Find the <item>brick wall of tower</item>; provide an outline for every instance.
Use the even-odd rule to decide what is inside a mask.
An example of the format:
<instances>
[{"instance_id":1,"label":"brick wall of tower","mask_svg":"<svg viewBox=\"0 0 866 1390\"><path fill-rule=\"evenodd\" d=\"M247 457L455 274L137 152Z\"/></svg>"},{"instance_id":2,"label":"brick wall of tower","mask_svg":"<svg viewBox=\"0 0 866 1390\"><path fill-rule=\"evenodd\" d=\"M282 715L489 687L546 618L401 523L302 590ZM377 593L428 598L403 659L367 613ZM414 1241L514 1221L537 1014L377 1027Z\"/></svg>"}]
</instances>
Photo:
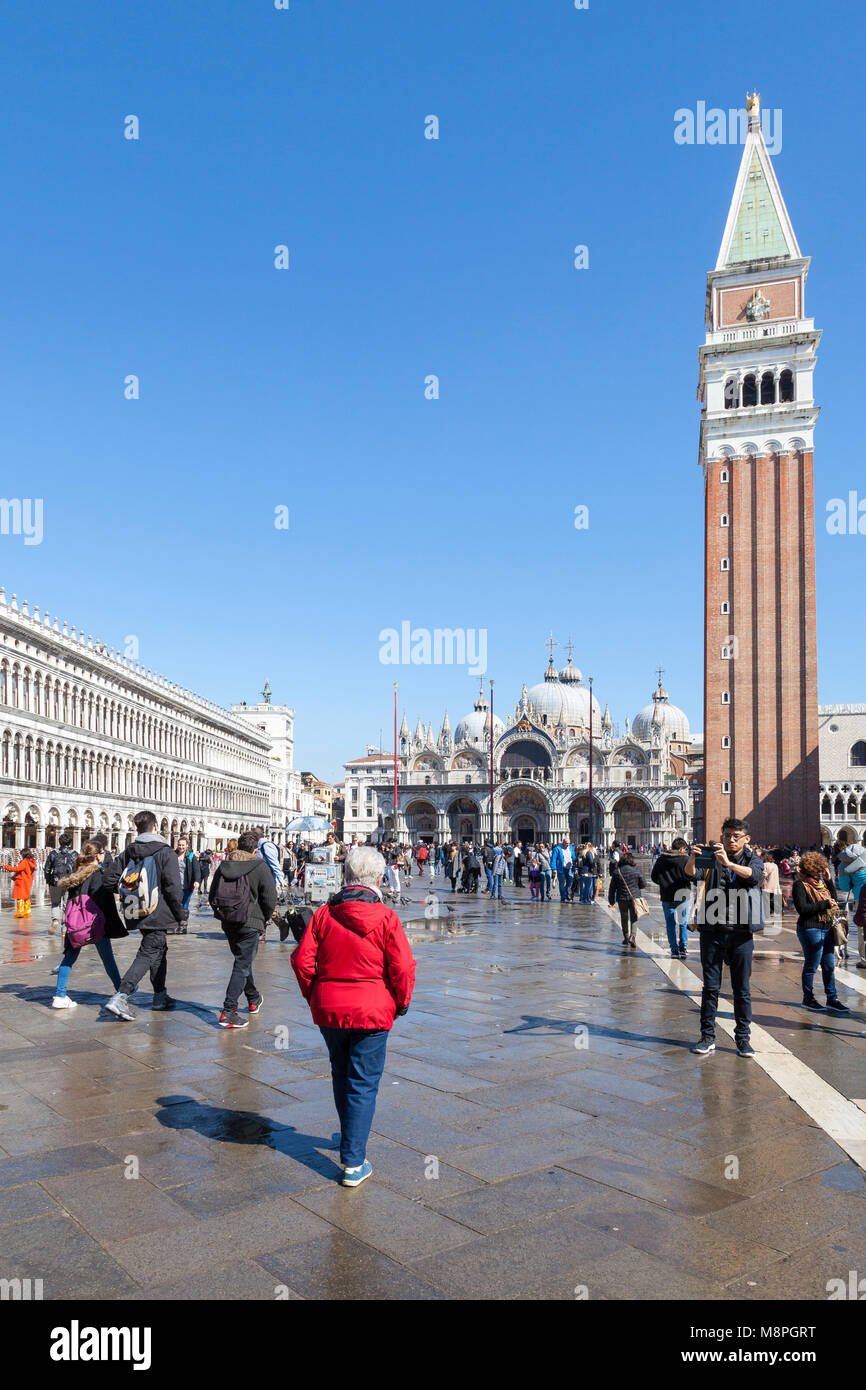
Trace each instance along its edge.
<instances>
[{"instance_id":1,"label":"brick wall of tower","mask_svg":"<svg viewBox=\"0 0 866 1390\"><path fill-rule=\"evenodd\" d=\"M735 459L707 464L706 497L705 620L705 780L707 837L716 836L726 815L748 819L755 842L811 844L818 841L817 690L812 457L808 454ZM723 660L721 650L733 638L733 659ZM731 734L731 750L722 749L723 735ZM722 556L729 556L730 572L721 571ZM720 613L724 600L731 604L730 617ZM730 705L721 703L724 690L730 691ZM727 468L730 482L721 483L722 468ZM725 779L731 783L731 794L721 792ZM721 514L728 514L730 525L720 526Z\"/></svg>"}]
</instances>

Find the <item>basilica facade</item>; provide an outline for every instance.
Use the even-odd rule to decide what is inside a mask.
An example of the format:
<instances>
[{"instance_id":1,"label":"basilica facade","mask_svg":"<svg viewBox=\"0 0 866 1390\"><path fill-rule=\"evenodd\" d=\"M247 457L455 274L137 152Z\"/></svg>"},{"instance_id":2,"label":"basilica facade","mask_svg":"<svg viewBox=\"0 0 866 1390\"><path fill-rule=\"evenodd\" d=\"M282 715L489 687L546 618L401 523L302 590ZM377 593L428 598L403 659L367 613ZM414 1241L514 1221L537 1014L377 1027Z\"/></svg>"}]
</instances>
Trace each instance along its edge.
<instances>
[{"instance_id":1,"label":"basilica facade","mask_svg":"<svg viewBox=\"0 0 866 1390\"><path fill-rule=\"evenodd\" d=\"M518 702L505 720L492 715L482 687L471 711L452 728L446 711L438 736L419 721L411 734L405 716L398 736L397 811L395 824L393 762L389 777L374 773L366 800L376 799L380 835L416 842L441 843L489 836L491 825L491 781L494 837L508 843L592 838L605 846L616 840L634 847L668 842L678 834L692 839L701 828L700 749L693 741L686 715L672 703L660 680L649 702L621 732L616 731L607 706L603 711L571 660L558 672L551 658L542 680L530 689L524 685ZM350 799L355 767L347 763L347 795ZM592 802L590 798L590 757L592 761Z\"/></svg>"}]
</instances>

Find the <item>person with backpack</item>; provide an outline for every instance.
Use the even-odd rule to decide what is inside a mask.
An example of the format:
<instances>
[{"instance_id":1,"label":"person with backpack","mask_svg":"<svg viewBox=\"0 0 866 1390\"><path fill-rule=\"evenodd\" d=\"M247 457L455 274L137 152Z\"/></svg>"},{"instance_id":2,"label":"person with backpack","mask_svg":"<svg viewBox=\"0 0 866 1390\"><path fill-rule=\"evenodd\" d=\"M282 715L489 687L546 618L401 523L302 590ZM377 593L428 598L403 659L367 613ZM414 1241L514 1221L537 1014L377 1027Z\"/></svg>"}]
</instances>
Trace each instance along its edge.
<instances>
[{"instance_id":1,"label":"person with backpack","mask_svg":"<svg viewBox=\"0 0 866 1390\"><path fill-rule=\"evenodd\" d=\"M37 866L35 852L29 848L21 850L21 858L16 865L0 865L3 870L13 874L13 900L17 903L14 918L23 918L32 916L31 893Z\"/></svg>"},{"instance_id":2,"label":"person with backpack","mask_svg":"<svg viewBox=\"0 0 866 1390\"><path fill-rule=\"evenodd\" d=\"M152 1008L157 1011L173 1008L176 1001L168 996L166 987L167 965L167 934L185 930L188 917L182 902L178 856L167 841L156 833L157 818L151 811L141 811L132 818L138 835L103 873L106 888L118 891L122 919L127 926L138 926L141 932L141 944L133 961L125 973L116 994L106 1004L107 1010L124 1021L133 1021L137 1015L129 1008L128 996L134 992L141 978L149 971L154 994Z\"/></svg>"},{"instance_id":3,"label":"person with backpack","mask_svg":"<svg viewBox=\"0 0 866 1390\"><path fill-rule=\"evenodd\" d=\"M678 837L673 840L670 851L664 850L659 854L651 869L650 878L659 888L661 903L664 916L671 957L675 959L686 959L688 944L688 915L691 899L691 879L685 874L685 865L689 855L689 846L684 838Z\"/></svg>"},{"instance_id":4,"label":"person with backpack","mask_svg":"<svg viewBox=\"0 0 866 1390\"><path fill-rule=\"evenodd\" d=\"M57 885L62 896L68 895L65 916L64 955L58 970L55 995L51 1007L58 1010L77 1007L77 1002L68 997L67 990L70 973L85 945L94 944L116 993L120 989L121 977L113 952L112 941L128 936L128 932L118 913L114 895L105 885L103 867L106 851L94 841L84 843L80 854L75 857L71 872L60 879Z\"/></svg>"},{"instance_id":5,"label":"person with backpack","mask_svg":"<svg viewBox=\"0 0 866 1390\"><path fill-rule=\"evenodd\" d=\"M44 861L43 870L50 897L51 911L51 924L49 929L51 933L57 931L62 923L62 907L65 894L58 888L59 880L70 874L75 867L77 857L73 847L73 836L67 832L60 834L58 847L51 850Z\"/></svg>"},{"instance_id":6,"label":"person with backpack","mask_svg":"<svg viewBox=\"0 0 866 1390\"><path fill-rule=\"evenodd\" d=\"M345 888L317 910L290 960L302 994L325 1041L330 1059L334 1099L341 1127L340 1144L341 1184L352 1189L367 1180L374 1171L365 1153L385 1061L388 1036L396 1017L407 1013L415 982L415 961L398 916L382 902L380 888L386 865L382 855L372 847L355 848L345 863Z\"/></svg>"},{"instance_id":7,"label":"person with backpack","mask_svg":"<svg viewBox=\"0 0 866 1390\"><path fill-rule=\"evenodd\" d=\"M211 908L221 924L234 958L234 964L218 1023L220 1027L238 1029L248 1027L248 1019L238 1015L237 1007L241 991L246 995L249 1015L254 1016L261 1012L263 998L253 979L252 968L258 947L277 902L277 892L270 866L257 854L258 836L256 830L240 834L237 848L218 868L208 895Z\"/></svg>"},{"instance_id":8,"label":"person with backpack","mask_svg":"<svg viewBox=\"0 0 866 1390\"><path fill-rule=\"evenodd\" d=\"M188 912L189 905L193 892L198 888L201 878L200 862L190 847L190 841L184 836L180 836L177 845L177 857L181 887L182 905L184 911Z\"/></svg>"}]
</instances>

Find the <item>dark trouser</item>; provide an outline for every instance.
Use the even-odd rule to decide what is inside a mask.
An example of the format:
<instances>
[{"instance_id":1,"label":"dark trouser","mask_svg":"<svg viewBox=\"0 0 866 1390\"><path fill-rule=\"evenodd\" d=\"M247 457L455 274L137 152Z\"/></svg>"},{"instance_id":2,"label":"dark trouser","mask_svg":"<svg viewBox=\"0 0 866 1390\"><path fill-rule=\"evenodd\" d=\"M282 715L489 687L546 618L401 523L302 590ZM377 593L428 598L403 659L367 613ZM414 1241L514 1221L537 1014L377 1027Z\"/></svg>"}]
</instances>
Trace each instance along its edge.
<instances>
[{"instance_id":1,"label":"dark trouser","mask_svg":"<svg viewBox=\"0 0 866 1390\"><path fill-rule=\"evenodd\" d=\"M202 869L202 878L199 887L199 891L200 895L206 894L210 875L210 870Z\"/></svg>"},{"instance_id":2,"label":"dark trouser","mask_svg":"<svg viewBox=\"0 0 866 1390\"><path fill-rule=\"evenodd\" d=\"M753 955L753 934L746 930L723 931L702 929L700 933L700 952L703 971L703 984L701 1006L701 1037L713 1038L715 1034L715 1021L723 964L728 964L733 995L735 1024L735 1039L737 1043L749 1040L751 1019L750 979Z\"/></svg>"},{"instance_id":3,"label":"dark trouser","mask_svg":"<svg viewBox=\"0 0 866 1390\"><path fill-rule=\"evenodd\" d=\"M384 1067L388 1030L357 1030L321 1027L321 1032L328 1048L330 1058L334 1099L341 1126L340 1158L344 1167L359 1167L366 1159L366 1147L374 1115L379 1084Z\"/></svg>"},{"instance_id":4,"label":"dark trouser","mask_svg":"<svg viewBox=\"0 0 866 1390\"><path fill-rule=\"evenodd\" d=\"M522 861L519 861L514 864L514 885L519 887L522 886Z\"/></svg>"},{"instance_id":5,"label":"dark trouser","mask_svg":"<svg viewBox=\"0 0 866 1390\"><path fill-rule=\"evenodd\" d=\"M245 994L248 1003L256 1003L260 996L253 979L252 967L261 937L259 930L255 927L229 923L221 924L234 958L234 963L226 993L223 1008L226 1013L235 1013L241 992Z\"/></svg>"},{"instance_id":6,"label":"dark trouser","mask_svg":"<svg viewBox=\"0 0 866 1390\"><path fill-rule=\"evenodd\" d=\"M141 943L136 955L121 981L118 992L128 995L134 992L140 980L149 971L153 989L156 994L166 990L167 952L167 940L165 930L145 929L141 931Z\"/></svg>"},{"instance_id":7,"label":"dark trouser","mask_svg":"<svg viewBox=\"0 0 866 1390\"><path fill-rule=\"evenodd\" d=\"M804 996L813 994L815 972L820 962L824 988L828 1001L836 998L835 965L835 935L832 927L797 925L797 936L804 954L804 964L802 972L802 985Z\"/></svg>"},{"instance_id":8,"label":"dark trouser","mask_svg":"<svg viewBox=\"0 0 866 1390\"><path fill-rule=\"evenodd\" d=\"M629 939L632 934L634 926L637 920L636 908L634 903L631 899L627 899L618 903L620 913L623 938L625 940Z\"/></svg>"},{"instance_id":9,"label":"dark trouser","mask_svg":"<svg viewBox=\"0 0 866 1390\"><path fill-rule=\"evenodd\" d=\"M451 885L451 892L454 893L456 888L456 876L453 872L449 872L446 876L447 876Z\"/></svg>"},{"instance_id":10,"label":"dark trouser","mask_svg":"<svg viewBox=\"0 0 866 1390\"><path fill-rule=\"evenodd\" d=\"M477 895L480 875L480 869L469 870L470 887L467 891Z\"/></svg>"}]
</instances>

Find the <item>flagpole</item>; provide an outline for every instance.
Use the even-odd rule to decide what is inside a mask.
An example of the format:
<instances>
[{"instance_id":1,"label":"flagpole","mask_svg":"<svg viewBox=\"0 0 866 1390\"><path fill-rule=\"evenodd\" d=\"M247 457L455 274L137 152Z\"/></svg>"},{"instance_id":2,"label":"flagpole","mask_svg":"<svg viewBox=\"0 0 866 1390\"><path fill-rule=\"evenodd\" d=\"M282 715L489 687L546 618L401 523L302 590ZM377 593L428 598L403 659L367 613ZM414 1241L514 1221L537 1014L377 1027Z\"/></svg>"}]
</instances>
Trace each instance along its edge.
<instances>
[{"instance_id":1,"label":"flagpole","mask_svg":"<svg viewBox=\"0 0 866 1390\"><path fill-rule=\"evenodd\" d=\"M398 683L394 681L394 799L393 830L395 841L398 837L397 817L398 799L397 747L397 697Z\"/></svg>"},{"instance_id":2,"label":"flagpole","mask_svg":"<svg viewBox=\"0 0 866 1390\"><path fill-rule=\"evenodd\" d=\"M494 683L491 678L490 683L490 838L491 844L495 844L494 819L494 774L493 751L494 730L493 709L493 689Z\"/></svg>"}]
</instances>

